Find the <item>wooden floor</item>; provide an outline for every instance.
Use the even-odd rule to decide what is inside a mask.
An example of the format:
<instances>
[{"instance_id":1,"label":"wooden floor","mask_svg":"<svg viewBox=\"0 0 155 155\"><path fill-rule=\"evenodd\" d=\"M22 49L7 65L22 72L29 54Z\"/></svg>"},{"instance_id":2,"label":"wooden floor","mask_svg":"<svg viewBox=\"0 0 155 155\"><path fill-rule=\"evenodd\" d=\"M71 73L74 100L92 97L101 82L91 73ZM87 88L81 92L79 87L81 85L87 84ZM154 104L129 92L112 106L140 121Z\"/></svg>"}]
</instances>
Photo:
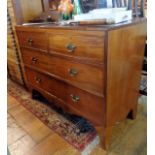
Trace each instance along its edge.
<instances>
[{"instance_id":1,"label":"wooden floor","mask_svg":"<svg viewBox=\"0 0 155 155\"><path fill-rule=\"evenodd\" d=\"M59 136L46 126L30 112L23 107L20 103L12 97L8 95L8 147L11 155L79 155L79 153L69 144ZM113 131L113 135L111 141L108 152L106 152L98 145L91 153L91 155L146 155L146 116L146 106L139 106L139 112L136 120L132 121L133 120L128 120L121 123L116 126Z\"/></svg>"}]
</instances>

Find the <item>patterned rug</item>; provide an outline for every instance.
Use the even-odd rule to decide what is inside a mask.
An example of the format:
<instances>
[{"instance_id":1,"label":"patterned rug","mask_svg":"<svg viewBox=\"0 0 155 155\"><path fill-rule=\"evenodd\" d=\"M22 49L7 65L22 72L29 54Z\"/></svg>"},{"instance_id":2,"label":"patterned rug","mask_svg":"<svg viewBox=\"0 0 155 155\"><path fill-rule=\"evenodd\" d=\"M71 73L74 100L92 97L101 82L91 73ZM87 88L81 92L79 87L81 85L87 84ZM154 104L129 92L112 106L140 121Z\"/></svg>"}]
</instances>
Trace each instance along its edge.
<instances>
[{"instance_id":1,"label":"patterned rug","mask_svg":"<svg viewBox=\"0 0 155 155\"><path fill-rule=\"evenodd\" d=\"M62 115L50 107L49 106L49 105L39 101L35 100L33 100L30 93L28 92L23 88L17 84L14 83L10 80L8 80L8 91L9 95L10 95L18 100L24 107L30 111L37 117L46 125L51 129L58 134L69 143L75 147L81 154L88 154L99 142L99 138L97 134L95 129L92 127L91 123L87 121L87 124L90 124L90 126L89 130L83 131L82 133L82 131L78 124L81 124L78 122L74 123L74 122L67 119Z\"/></svg>"}]
</instances>

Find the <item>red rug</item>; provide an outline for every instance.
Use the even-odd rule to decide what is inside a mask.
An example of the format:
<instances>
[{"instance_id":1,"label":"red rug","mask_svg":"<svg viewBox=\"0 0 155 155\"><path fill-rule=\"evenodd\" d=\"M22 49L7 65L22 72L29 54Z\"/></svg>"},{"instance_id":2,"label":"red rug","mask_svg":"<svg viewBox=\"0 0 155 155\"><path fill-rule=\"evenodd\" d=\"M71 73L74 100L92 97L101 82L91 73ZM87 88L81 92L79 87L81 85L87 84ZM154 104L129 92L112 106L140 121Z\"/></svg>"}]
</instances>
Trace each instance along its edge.
<instances>
[{"instance_id":1,"label":"red rug","mask_svg":"<svg viewBox=\"0 0 155 155\"><path fill-rule=\"evenodd\" d=\"M31 98L31 94L28 92L23 88L17 84L13 83L12 81L8 80L8 91L9 95L10 95L18 100L24 107L30 111L36 116L47 126L51 129L58 134L69 143L74 146L77 150L83 154L88 154L94 146L98 144L99 143L99 139L95 130L96 129L86 132L88 133L80 133L76 131L79 130L75 124L65 118L49 107L49 106Z\"/></svg>"}]
</instances>

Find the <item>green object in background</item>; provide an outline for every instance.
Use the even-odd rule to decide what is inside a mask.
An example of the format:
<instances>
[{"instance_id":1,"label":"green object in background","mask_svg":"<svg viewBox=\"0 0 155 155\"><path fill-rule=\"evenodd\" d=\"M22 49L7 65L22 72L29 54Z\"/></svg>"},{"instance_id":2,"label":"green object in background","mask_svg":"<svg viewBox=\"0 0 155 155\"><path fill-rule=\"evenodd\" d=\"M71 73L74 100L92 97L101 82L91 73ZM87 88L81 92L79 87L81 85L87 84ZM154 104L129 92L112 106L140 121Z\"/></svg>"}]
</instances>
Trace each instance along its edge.
<instances>
[{"instance_id":1,"label":"green object in background","mask_svg":"<svg viewBox=\"0 0 155 155\"><path fill-rule=\"evenodd\" d=\"M74 0L74 4L73 2L74 7L73 11L73 15L81 14L82 13L81 8L79 1L80 0Z\"/></svg>"},{"instance_id":2,"label":"green object in background","mask_svg":"<svg viewBox=\"0 0 155 155\"><path fill-rule=\"evenodd\" d=\"M61 16L62 19L60 20L67 20L71 19L71 15L72 16L70 12L70 14L66 13L63 13Z\"/></svg>"}]
</instances>

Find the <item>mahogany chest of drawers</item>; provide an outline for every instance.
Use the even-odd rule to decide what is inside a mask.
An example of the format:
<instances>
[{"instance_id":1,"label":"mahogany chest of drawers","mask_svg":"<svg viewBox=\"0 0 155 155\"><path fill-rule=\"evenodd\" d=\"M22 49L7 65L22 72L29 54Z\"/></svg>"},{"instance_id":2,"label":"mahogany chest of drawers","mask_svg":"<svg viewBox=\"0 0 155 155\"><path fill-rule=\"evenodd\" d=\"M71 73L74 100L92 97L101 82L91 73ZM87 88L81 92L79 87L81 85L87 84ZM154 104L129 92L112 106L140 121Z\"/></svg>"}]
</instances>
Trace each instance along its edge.
<instances>
[{"instance_id":1,"label":"mahogany chest of drawers","mask_svg":"<svg viewBox=\"0 0 155 155\"><path fill-rule=\"evenodd\" d=\"M140 76L143 58L146 34L146 23L145 19L140 19L138 20L134 20L126 23L108 26L65 26L45 25L17 26L16 29L21 50L24 66L27 86L31 91L36 90L38 91L49 100L60 106L67 111L84 117L92 122L101 136L103 147L106 148L112 126L117 122L121 121L128 117L133 118L136 116Z\"/></svg>"}]
</instances>

